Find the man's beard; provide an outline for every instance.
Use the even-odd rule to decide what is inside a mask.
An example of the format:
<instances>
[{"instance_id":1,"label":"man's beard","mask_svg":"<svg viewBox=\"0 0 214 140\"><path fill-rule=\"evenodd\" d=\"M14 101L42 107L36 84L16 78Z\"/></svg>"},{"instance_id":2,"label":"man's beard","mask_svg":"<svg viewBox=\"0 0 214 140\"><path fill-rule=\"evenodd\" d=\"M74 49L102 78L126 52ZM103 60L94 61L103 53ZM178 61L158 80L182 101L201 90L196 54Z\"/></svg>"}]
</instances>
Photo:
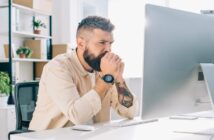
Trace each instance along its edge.
<instances>
[{"instance_id":1,"label":"man's beard","mask_svg":"<svg viewBox=\"0 0 214 140\"><path fill-rule=\"evenodd\" d=\"M83 54L84 59L90 67L94 69L95 71L99 71L100 73L101 69L100 67L101 59L107 52L105 52L96 57L91 53L90 53L88 49L87 48Z\"/></svg>"}]
</instances>

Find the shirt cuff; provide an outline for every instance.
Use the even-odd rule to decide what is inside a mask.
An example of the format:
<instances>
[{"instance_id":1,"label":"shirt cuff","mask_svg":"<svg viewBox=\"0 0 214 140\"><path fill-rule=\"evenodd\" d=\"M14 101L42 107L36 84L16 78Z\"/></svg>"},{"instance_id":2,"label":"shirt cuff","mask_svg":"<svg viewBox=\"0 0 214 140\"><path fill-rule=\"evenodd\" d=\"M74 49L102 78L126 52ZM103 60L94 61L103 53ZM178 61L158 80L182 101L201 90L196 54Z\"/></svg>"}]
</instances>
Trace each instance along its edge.
<instances>
[{"instance_id":1,"label":"shirt cuff","mask_svg":"<svg viewBox=\"0 0 214 140\"><path fill-rule=\"evenodd\" d=\"M88 94L85 94L85 98L87 99L91 106L92 107L93 115L96 115L101 109L101 101L100 97L96 91L92 89L92 90L89 91Z\"/></svg>"}]
</instances>

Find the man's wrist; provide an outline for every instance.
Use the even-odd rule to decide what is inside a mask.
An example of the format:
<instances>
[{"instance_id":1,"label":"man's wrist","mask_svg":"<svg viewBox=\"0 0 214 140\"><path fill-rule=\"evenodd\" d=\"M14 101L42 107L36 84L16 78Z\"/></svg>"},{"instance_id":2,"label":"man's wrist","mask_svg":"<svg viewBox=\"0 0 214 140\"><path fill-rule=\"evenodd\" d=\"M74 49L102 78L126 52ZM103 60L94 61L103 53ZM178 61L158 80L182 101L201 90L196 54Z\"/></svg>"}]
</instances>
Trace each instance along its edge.
<instances>
[{"instance_id":1,"label":"man's wrist","mask_svg":"<svg viewBox=\"0 0 214 140\"><path fill-rule=\"evenodd\" d=\"M101 99L102 101L103 99L104 98L106 93L111 86L111 84L108 84L104 82L101 78L98 78L96 81L96 83L94 87L94 90L100 95Z\"/></svg>"},{"instance_id":2,"label":"man's wrist","mask_svg":"<svg viewBox=\"0 0 214 140\"><path fill-rule=\"evenodd\" d=\"M108 84L112 84L113 85L115 81L115 79L113 75L109 74L103 74L99 73L99 77L106 83Z\"/></svg>"}]
</instances>

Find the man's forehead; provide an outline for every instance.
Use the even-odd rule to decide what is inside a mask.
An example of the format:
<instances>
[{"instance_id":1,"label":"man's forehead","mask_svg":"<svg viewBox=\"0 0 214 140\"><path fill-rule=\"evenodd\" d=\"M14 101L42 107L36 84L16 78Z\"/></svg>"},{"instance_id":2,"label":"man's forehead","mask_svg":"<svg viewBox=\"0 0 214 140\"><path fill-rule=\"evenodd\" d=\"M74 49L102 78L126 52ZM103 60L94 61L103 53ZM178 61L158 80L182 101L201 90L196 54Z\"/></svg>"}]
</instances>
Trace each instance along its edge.
<instances>
[{"instance_id":1,"label":"man's forehead","mask_svg":"<svg viewBox=\"0 0 214 140\"><path fill-rule=\"evenodd\" d=\"M110 40L113 40L113 36L112 32L110 32L104 31L100 29L96 29L92 32L94 32L94 36L95 35L99 38L101 39L99 40L105 40L103 41L108 40L106 41Z\"/></svg>"}]
</instances>

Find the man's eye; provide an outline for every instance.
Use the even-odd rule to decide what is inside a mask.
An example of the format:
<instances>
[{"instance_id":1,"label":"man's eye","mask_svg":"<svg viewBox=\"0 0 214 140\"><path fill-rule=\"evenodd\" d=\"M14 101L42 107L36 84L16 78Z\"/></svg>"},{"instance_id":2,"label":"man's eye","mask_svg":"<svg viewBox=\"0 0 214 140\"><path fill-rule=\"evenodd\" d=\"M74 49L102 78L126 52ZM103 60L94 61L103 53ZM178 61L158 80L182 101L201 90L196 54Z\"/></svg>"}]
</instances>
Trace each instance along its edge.
<instances>
[{"instance_id":1,"label":"man's eye","mask_svg":"<svg viewBox=\"0 0 214 140\"><path fill-rule=\"evenodd\" d=\"M106 42L100 42L100 44L105 45Z\"/></svg>"}]
</instances>

